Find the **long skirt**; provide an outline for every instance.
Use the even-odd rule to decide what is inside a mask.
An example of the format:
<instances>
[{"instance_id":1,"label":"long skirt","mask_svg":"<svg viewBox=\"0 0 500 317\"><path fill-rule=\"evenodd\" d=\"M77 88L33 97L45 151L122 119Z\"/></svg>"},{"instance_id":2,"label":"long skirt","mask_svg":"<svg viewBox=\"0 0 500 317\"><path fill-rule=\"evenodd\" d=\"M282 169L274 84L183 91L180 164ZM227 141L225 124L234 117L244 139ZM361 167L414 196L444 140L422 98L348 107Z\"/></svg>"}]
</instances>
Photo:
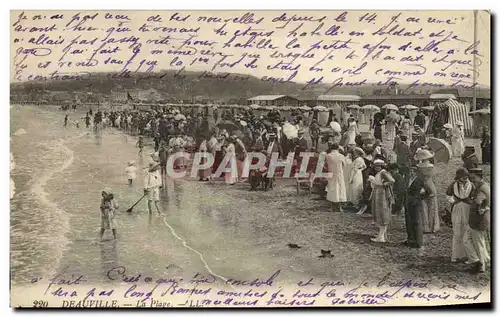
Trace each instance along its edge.
<instances>
[{"instance_id":1,"label":"long skirt","mask_svg":"<svg viewBox=\"0 0 500 317\"><path fill-rule=\"evenodd\" d=\"M482 147L482 163L485 164L489 164L491 161L491 147L489 146L485 146L487 147Z\"/></svg>"},{"instance_id":2,"label":"long skirt","mask_svg":"<svg viewBox=\"0 0 500 317\"><path fill-rule=\"evenodd\" d=\"M388 140L391 142L393 142L395 138L396 134L396 129L394 125L387 125L386 128L386 130L388 134Z\"/></svg>"},{"instance_id":3,"label":"long skirt","mask_svg":"<svg viewBox=\"0 0 500 317\"><path fill-rule=\"evenodd\" d=\"M391 198L388 193L389 192L386 187L376 186L378 187L373 188L371 195L371 208L374 220L379 226L385 226L389 225L392 215L392 207Z\"/></svg>"},{"instance_id":4,"label":"long skirt","mask_svg":"<svg viewBox=\"0 0 500 317\"><path fill-rule=\"evenodd\" d=\"M437 232L440 228L440 221L438 211L438 206L437 197L432 197L422 201L422 221L424 228L424 232L429 233L433 233Z\"/></svg>"},{"instance_id":5,"label":"long skirt","mask_svg":"<svg viewBox=\"0 0 500 317\"><path fill-rule=\"evenodd\" d=\"M469 220L470 205L463 202L455 203L452 209L451 213L453 233L452 244L452 251L451 260L457 260L466 257L465 244L469 242L466 238L466 234L468 226Z\"/></svg>"},{"instance_id":6,"label":"long skirt","mask_svg":"<svg viewBox=\"0 0 500 317\"><path fill-rule=\"evenodd\" d=\"M410 248L421 248L424 244L423 227L421 214L422 212L422 201L415 197L409 196L406 201L405 210L405 222L407 234L407 241Z\"/></svg>"},{"instance_id":7,"label":"long skirt","mask_svg":"<svg viewBox=\"0 0 500 317\"><path fill-rule=\"evenodd\" d=\"M375 126L374 129L374 135L375 139L382 140L382 127L380 126Z\"/></svg>"},{"instance_id":8,"label":"long skirt","mask_svg":"<svg viewBox=\"0 0 500 317\"><path fill-rule=\"evenodd\" d=\"M487 247L486 237L487 235L487 231L483 230L485 231L480 230L470 229L471 241L478 259L483 264L490 261L490 256Z\"/></svg>"},{"instance_id":9,"label":"long skirt","mask_svg":"<svg viewBox=\"0 0 500 317\"><path fill-rule=\"evenodd\" d=\"M222 161L223 157L223 152L221 151L217 151L215 152L214 163L212 167L212 172L215 173L219 167Z\"/></svg>"},{"instance_id":10,"label":"long skirt","mask_svg":"<svg viewBox=\"0 0 500 317\"><path fill-rule=\"evenodd\" d=\"M333 177L328 179L328 184L326 189L327 191L327 200L335 203L346 202L346 196L345 179L341 178L334 174L334 176Z\"/></svg>"},{"instance_id":11,"label":"long skirt","mask_svg":"<svg viewBox=\"0 0 500 317\"><path fill-rule=\"evenodd\" d=\"M453 138L451 139L452 143L451 143L453 155L455 157L461 157L464 151L464 143L463 139L459 138Z\"/></svg>"},{"instance_id":12,"label":"long skirt","mask_svg":"<svg viewBox=\"0 0 500 317\"><path fill-rule=\"evenodd\" d=\"M348 201L352 202L354 206L355 205L358 205L362 199L364 189L363 184L363 178L362 171L357 171L355 175L354 176L353 182L348 184Z\"/></svg>"},{"instance_id":13,"label":"long skirt","mask_svg":"<svg viewBox=\"0 0 500 317\"><path fill-rule=\"evenodd\" d=\"M198 172L198 177L201 179L207 179L211 174L211 169L209 168L205 168L207 169L200 169ZM202 159L201 157L201 162L200 162L202 165L206 163L207 162L207 158L203 157Z\"/></svg>"},{"instance_id":14,"label":"long skirt","mask_svg":"<svg viewBox=\"0 0 500 317\"><path fill-rule=\"evenodd\" d=\"M109 209L105 209L105 210L101 212L101 229L116 229L116 225L114 220L115 212Z\"/></svg>"}]
</instances>

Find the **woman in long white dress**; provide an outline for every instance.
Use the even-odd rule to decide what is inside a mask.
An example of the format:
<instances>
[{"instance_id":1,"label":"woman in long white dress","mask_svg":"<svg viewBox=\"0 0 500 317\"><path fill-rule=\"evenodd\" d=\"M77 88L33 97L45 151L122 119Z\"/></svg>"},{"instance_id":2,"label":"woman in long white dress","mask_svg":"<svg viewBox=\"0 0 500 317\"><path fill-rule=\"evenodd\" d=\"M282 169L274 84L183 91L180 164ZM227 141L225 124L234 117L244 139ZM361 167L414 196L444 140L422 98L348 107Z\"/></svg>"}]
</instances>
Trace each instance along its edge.
<instances>
[{"instance_id":1,"label":"woman in long white dress","mask_svg":"<svg viewBox=\"0 0 500 317\"><path fill-rule=\"evenodd\" d=\"M350 144L355 143L355 139L359 132L357 124L354 118L352 118L352 117L348 119L348 127L346 133L347 135L345 144Z\"/></svg>"},{"instance_id":2,"label":"woman in long white dress","mask_svg":"<svg viewBox=\"0 0 500 317\"><path fill-rule=\"evenodd\" d=\"M464 138L463 123L460 121L458 121L453 129L451 133L451 143L453 154L453 156L457 157L461 157L464 151Z\"/></svg>"},{"instance_id":3,"label":"woman in long white dress","mask_svg":"<svg viewBox=\"0 0 500 317\"><path fill-rule=\"evenodd\" d=\"M348 199L354 206L359 207L360 201L361 201L364 187L363 186L363 170L367 168L363 158L365 154L363 150L357 147L353 151L353 159L350 171L348 189Z\"/></svg>"},{"instance_id":4,"label":"woman in long white dress","mask_svg":"<svg viewBox=\"0 0 500 317\"><path fill-rule=\"evenodd\" d=\"M400 129L403 133L405 135L408 137L408 142L410 143L412 142L411 125L411 121L409 117L407 116L405 116L401 123L401 125Z\"/></svg>"},{"instance_id":5,"label":"woman in long white dress","mask_svg":"<svg viewBox=\"0 0 500 317\"><path fill-rule=\"evenodd\" d=\"M328 168L328 173L332 173L328 179L327 192L327 200L332 202L332 211L340 211L340 204L346 202L346 192L345 181L343 173L343 169L345 164L345 157L339 151L339 145L334 143L331 147L331 152L326 155L326 161Z\"/></svg>"},{"instance_id":6,"label":"woman in long white dress","mask_svg":"<svg viewBox=\"0 0 500 317\"><path fill-rule=\"evenodd\" d=\"M230 167L230 171L225 173L224 175L226 184L233 185L237 182L237 177L238 177L237 173L236 158L235 147L232 139L228 139L227 144L225 148L225 154L226 158L225 159L227 163L226 167Z\"/></svg>"},{"instance_id":7,"label":"woman in long white dress","mask_svg":"<svg viewBox=\"0 0 500 317\"><path fill-rule=\"evenodd\" d=\"M466 251L465 247L470 241L467 236L467 229L469 225L469 213L471 209L471 194L473 190L473 186L468 177L468 171L464 168L459 168L456 172L456 176L454 181L447 189L446 193L449 203L451 203L451 214L453 233L451 262L455 262L466 257Z\"/></svg>"}]
</instances>

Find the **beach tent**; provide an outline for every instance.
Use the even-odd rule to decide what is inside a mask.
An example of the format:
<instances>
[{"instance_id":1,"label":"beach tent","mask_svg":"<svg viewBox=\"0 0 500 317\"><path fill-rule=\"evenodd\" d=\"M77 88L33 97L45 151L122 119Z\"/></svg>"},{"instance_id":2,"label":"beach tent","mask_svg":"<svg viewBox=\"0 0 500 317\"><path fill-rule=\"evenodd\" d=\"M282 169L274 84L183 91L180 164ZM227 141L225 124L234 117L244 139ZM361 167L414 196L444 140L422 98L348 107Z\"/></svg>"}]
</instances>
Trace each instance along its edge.
<instances>
[{"instance_id":1,"label":"beach tent","mask_svg":"<svg viewBox=\"0 0 500 317\"><path fill-rule=\"evenodd\" d=\"M475 137L481 137L483 131L483 127L487 126L490 130L491 132L491 112L490 108L485 108L487 109L482 109L474 111L469 112L469 116L472 116L473 126L472 136Z\"/></svg>"},{"instance_id":2,"label":"beach tent","mask_svg":"<svg viewBox=\"0 0 500 317\"><path fill-rule=\"evenodd\" d=\"M429 123L427 127L427 133L431 134L439 132L443 124L449 123L455 126L458 121L462 121L464 125L464 134L467 136L472 136L473 132L473 121L469 115L469 108L465 105L458 102L454 99L448 99L447 101L440 103L436 103L434 110L430 113ZM435 124L438 123L438 126Z\"/></svg>"}]
</instances>

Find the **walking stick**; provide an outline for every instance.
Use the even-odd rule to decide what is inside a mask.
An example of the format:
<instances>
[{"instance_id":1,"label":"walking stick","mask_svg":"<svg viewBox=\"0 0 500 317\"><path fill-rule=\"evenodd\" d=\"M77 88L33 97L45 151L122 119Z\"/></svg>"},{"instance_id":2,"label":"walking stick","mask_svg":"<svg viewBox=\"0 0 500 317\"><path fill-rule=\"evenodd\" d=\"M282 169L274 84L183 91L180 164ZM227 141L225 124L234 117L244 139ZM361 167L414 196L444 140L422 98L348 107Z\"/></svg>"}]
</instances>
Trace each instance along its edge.
<instances>
[{"instance_id":1,"label":"walking stick","mask_svg":"<svg viewBox=\"0 0 500 317\"><path fill-rule=\"evenodd\" d=\"M128 209L125 211L130 213L131 212L132 212L134 207L141 201L142 201L143 198L147 196L147 194L144 194L141 198Z\"/></svg>"}]
</instances>

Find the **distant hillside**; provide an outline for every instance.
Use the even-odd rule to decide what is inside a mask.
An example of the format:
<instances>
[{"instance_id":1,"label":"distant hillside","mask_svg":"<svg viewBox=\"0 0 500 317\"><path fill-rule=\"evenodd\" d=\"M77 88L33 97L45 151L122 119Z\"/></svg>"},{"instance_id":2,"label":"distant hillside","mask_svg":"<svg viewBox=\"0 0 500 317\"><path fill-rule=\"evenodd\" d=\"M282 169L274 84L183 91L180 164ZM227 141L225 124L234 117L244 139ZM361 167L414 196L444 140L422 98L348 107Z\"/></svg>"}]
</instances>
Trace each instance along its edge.
<instances>
[{"instance_id":1,"label":"distant hillside","mask_svg":"<svg viewBox=\"0 0 500 317\"><path fill-rule=\"evenodd\" d=\"M322 84L303 90L304 84L293 83L275 84L263 81L256 77L242 74L220 74L216 75L208 73L187 71L178 72L170 70L159 73L135 73L126 75L114 73L93 73L91 77L83 80L34 82L11 84L11 92L30 91L35 91L39 89L58 91L81 92L89 92L107 94L113 91L121 91L135 89L146 89L153 88L160 92L170 100L184 100L196 97L220 101L233 99L248 98L258 95L283 94L305 99L314 99L319 95L328 91L328 94L355 94L359 95L384 94L386 87L379 87L369 84L362 86L330 89L328 85ZM405 93L431 93L432 89L418 90L407 90L408 85L399 85L400 89L405 90Z\"/></svg>"}]
</instances>

